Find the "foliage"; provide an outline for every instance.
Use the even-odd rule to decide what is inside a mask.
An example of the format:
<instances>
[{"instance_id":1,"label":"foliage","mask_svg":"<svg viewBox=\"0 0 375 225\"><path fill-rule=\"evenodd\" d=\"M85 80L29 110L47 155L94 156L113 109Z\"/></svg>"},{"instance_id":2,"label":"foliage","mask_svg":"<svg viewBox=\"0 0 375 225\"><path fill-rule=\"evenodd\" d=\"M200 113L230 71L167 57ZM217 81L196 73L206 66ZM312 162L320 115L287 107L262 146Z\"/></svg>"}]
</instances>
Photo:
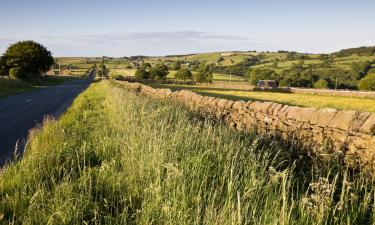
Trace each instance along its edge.
<instances>
[{"instance_id":1,"label":"foliage","mask_svg":"<svg viewBox=\"0 0 375 225\"><path fill-rule=\"evenodd\" d=\"M170 65L171 70L177 70L181 69L181 62L179 61L174 61L171 65L171 67Z\"/></svg>"},{"instance_id":2,"label":"foliage","mask_svg":"<svg viewBox=\"0 0 375 225\"><path fill-rule=\"evenodd\" d=\"M175 78L183 80L192 79L192 74L190 70L185 68L181 69L179 69L175 74Z\"/></svg>"},{"instance_id":3,"label":"foliage","mask_svg":"<svg viewBox=\"0 0 375 225\"><path fill-rule=\"evenodd\" d=\"M268 69L252 69L254 70L250 70L249 75L250 80L251 84L255 85L257 84L259 80L276 80L278 79L278 75L277 74L274 70Z\"/></svg>"},{"instance_id":4,"label":"foliage","mask_svg":"<svg viewBox=\"0 0 375 225\"><path fill-rule=\"evenodd\" d=\"M322 89L328 89L329 87L329 83L324 79L319 79L319 80L315 82L313 86L315 87L313 88Z\"/></svg>"},{"instance_id":5,"label":"foliage","mask_svg":"<svg viewBox=\"0 0 375 225\"><path fill-rule=\"evenodd\" d=\"M142 79L147 79L151 78L150 71L149 73L151 66L152 65L148 63L144 63L136 70L138 71L136 71L134 76L137 78Z\"/></svg>"},{"instance_id":6,"label":"foliage","mask_svg":"<svg viewBox=\"0 0 375 225\"><path fill-rule=\"evenodd\" d=\"M5 56L0 56L0 76L3 76L8 75L9 71L9 69L6 64L6 60Z\"/></svg>"},{"instance_id":7,"label":"foliage","mask_svg":"<svg viewBox=\"0 0 375 225\"><path fill-rule=\"evenodd\" d=\"M358 88L361 90L364 90L375 91L375 76L369 76L371 77L366 77L360 80L358 84Z\"/></svg>"},{"instance_id":8,"label":"foliage","mask_svg":"<svg viewBox=\"0 0 375 225\"><path fill-rule=\"evenodd\" d=\"M2 57L3 59L1 64L6 64L1 66L3 70L9 70L16 67L20 69L16 69L18 73L12 75L17 75L17 78L28 80L32 80L40 76L44 72L50 69L54 62L51 53L42 45L38 43L31 41L23 41L10 45Z\"/></svg>"},{"instance_id":9,"label":"foliage","mask_svg":"<svg viewBox=\"0 0 375 225\"><path fill-rule=\"evenodd\" d=\"M149 73L151 78L154 79L164 79L168 74L169 73L168 68L165 64L160 63L158 64L157 64L153 67L150 68Z\"/></svg>"},{"instance_id":10,"label":"foliage","mask_svg":"<svg viewBox=\"0 0 375 225\"><path fill-rule=\"evenodd\" d=\"M349 56L355 54L359 56L371 56L375 54L375 46L371 47L366 47L352 48L341 50L334 54L340 57Z\"/></svg>"},{"instance_id":11,"label":"foliage","mask_svg":"<svg viewBox=\"0 0 375 225\"><path fill-rule=\"evenodd\" d=\"M371 68L372 67L372 63L368 61L364 61L366 62L353 62L351 65L351 69L357 73L358 75L357 79L360 79L364 77Z\"/></svg>"},{"instance_id":12,"label":"foliage","mask_svg":"<svg viewBox=\"0 0 375 225\"><path fill-rule=\"evenodd\" d=\"M213 78L211 68L207 65L203 63L199 66L199 67L198 71L194 74L194 79L198 82L204 82L211 83Z\"/></svg>"}]
</instances>

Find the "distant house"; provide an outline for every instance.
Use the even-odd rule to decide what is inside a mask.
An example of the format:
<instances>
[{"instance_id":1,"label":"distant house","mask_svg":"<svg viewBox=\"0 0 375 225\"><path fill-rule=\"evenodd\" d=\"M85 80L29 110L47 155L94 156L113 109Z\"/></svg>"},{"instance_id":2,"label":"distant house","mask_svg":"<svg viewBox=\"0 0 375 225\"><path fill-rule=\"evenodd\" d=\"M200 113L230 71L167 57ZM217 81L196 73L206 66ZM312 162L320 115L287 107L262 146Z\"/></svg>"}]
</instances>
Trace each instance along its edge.
<instances>
[{"instance_id":1,"label":"distant house","mask_svg":"<svg viewBox=\"0 0 375 225\"><path fill-rule=\"evenodd\" d=\"M48 71L43 74L48 76L52 75L56 75L56 72L55 74L54 69L53 71L52 69Z\"/></svg>"},{"instance_id":2,"label":"distant house","mask_svg":"<svg viewBox=\"0 0 375 225\"><path fill-rule=\"evenodd\" d=\"M259 80L257 86L257 87L268 88L277 88L278 86L278 82L275 80Z\"/></svg>"},{"instance_id":3,"label":"distant house","mask_svg":"<svg viewBox=\"0 0 375 225\"><path fill-rule=\"evenodd\" d=\"M61 71L60 75L70 75L71 71L69 69L65 69Z\"/></svg>"}]
</instances>

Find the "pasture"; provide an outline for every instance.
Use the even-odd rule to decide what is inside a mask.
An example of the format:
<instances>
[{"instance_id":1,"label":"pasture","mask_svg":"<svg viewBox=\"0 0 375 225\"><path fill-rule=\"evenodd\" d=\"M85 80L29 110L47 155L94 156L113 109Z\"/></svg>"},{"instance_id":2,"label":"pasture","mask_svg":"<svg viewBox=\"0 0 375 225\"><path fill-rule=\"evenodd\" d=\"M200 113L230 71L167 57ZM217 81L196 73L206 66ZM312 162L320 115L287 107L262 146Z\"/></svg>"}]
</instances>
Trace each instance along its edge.
<instances>
[{"instance_id":1,"label":"pasture","mask_svg":"<svg viewBox=\"0 0 375 225\"><path fill-rule=\"evenodd\" d=\"M375 99L371 98L344 97L336 96L330 96L295 93L287 93L267 92L253 91L248 89L242 90L238 88L223 87L212 85L187 85L165 84L153 84L152 87L169 88L173 90L177 90L186 89L205 95L229 99L235 100L254 101L271 101L289 105L319 108L331 108L353 110L360 111L375 112Z\"/></svg>"}]
</instances>

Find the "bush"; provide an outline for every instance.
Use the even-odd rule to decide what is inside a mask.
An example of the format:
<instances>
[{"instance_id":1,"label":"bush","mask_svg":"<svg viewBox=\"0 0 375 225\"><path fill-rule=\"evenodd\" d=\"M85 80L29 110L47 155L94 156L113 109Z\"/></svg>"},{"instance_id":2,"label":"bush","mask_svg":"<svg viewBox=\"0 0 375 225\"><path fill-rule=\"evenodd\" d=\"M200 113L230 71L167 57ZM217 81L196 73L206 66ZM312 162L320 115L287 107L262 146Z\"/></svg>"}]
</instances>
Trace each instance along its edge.
<instances>
[{"instance_id":1,"label":"bush","mask_svg":"<svg viewBox=\"0 0 375 225\"><path fill-rule=\"evenodd\" d=\"M172 63L170 68L172 69L170 70L180 70L181 69L181 65L180 61L176 61Z\"/></svg>"},{"instance_id":2,"label":"bush","mask_svg":"<svg viewBox=\"0 0 375 225\"><path fill-rule=\"evenodd\" d=\"M324 79L320 79L314 83L314 88L321 89L328 89L329 87L329 83Z\"/></svg>"},{"instance_id":3,"label":"bush","mask_svg":"<svg viewBox=\"0 0 375 225\"><path fill-rule=\"evenodd\" d=\"M168 68L165 64L161 63L151 67L151 68L149 72L152 79L164 79L168 74L169 73Z\"/></svg>"},{"instance_id":4,"label":"bush","mask_svg":"<svg viewBox=\"0 0 375 225\"><path fill-rule=\"evenodd\" d=\"M128 65L124 68L128 69L132 69L132 66L130 65Z\"/></svg>"},{"instance_id":5,"label":"bush","mask_svg":"<svg viewBox=\"0 0 375 225\"><path fill-rule=\"evenodd\" d=\"M210 67L203 63L203 64L200 65L198 70L197 73L194 74L194 77L197 82L205 82L212 83L212 79L213 79L212 75L212 71L211 71Z\"/></svg>"},{"instance_id":6,"label":"bush","mask_svg":"<svg viewBox=\"0 0 375 225\"><path fill-rule=\"evenodd\" d=\"M371 76L370 77L366 77L361 80L360 81L358 84L358 88L361 90L366 90L375 91L375 77Z\"/></svg>"},{"instance_id":7,"label":"bush","mask_svg":"<svg viewBox=\"0 0 375 225\"><path fill-rule=\"evenodd\" d=\"M9 47L4 54L2 58L2 71L5 67L8 71L16 67L20 68L12 71L12 76L16 76L21 79L28 80L32 80L40 76L44 72L48 71L54 62L50 51L49 51L42 45L38 43L31 41L22 41L14 44Z\"/></svg>"},{"instance_id":8,"label":"bush","mask_svg":"<svg viewBox=\"0 0 375 225\"><path fill-rule=\"evenodd\" d=\"M177 79L185 80L189 79L192 79L192 74L190 70L188 69L180 69L176 72L175 77Z\"/></svg>"},{"instance_id":9,"label":"bush","mask_svg":"<svg viewBox=\"0 0 375 225\"><path fill-rule=\"evenodd\" d=\"M150 74L149 71L145 70L147 69L142 67L140 68L136 71L135 76L137 78L144 79L148 79L150 78Z\"/></svg>"}]
</instances>

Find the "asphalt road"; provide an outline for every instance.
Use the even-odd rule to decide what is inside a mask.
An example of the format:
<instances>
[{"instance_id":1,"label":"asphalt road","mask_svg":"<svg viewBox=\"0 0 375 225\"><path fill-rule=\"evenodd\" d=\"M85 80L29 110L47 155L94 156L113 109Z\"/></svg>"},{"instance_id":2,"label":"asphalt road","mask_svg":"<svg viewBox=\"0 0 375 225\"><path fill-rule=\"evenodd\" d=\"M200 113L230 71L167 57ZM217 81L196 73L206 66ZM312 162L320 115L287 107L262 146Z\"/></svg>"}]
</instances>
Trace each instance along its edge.
<instances>
[{"instance_id":1,"label":"asphalt road","mask_svg":"<svg viewBox=\"0 0 375 225\"><path fill-rule=\"evenodd\" d=\"M75 98L89 86L92 80L95 75L95 71L90 72L89 79L71 81L57 86L42 87L36 90L3 98L0 98L0 168L8 161L13 158L17 143L17 153L22 154L23 150L29 130L42 122L45 116L49 115L56 118L64 112L71 104Z\"/></svg>"}]
</instances>

